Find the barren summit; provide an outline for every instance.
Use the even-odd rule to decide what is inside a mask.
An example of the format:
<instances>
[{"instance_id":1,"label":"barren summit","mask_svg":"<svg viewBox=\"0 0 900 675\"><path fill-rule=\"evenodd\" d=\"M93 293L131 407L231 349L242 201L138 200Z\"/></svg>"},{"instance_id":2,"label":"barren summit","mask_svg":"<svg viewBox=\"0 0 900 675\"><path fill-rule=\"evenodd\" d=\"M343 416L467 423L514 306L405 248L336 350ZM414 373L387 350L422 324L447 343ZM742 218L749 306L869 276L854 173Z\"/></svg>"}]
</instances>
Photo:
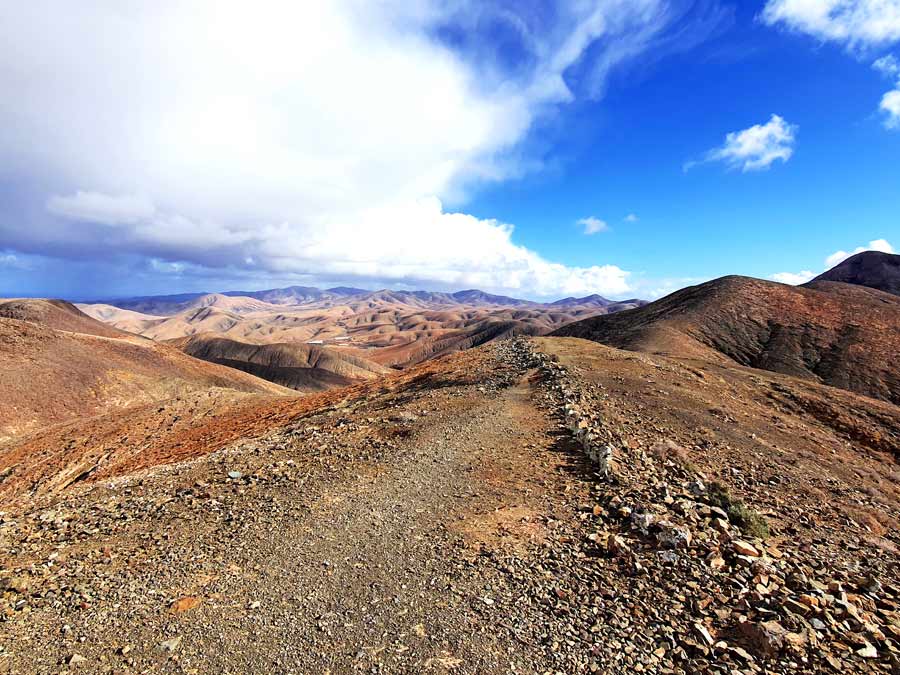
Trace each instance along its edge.
<instances>
[{"instance_id":1,"label":"barren summit","mask_svg":"<svg viewBox=\"0 0 900 675\"><path fill-rule=\"evenodd\" d=\"M894 357L900 344L900 300L895 296L865 287L817 280L810 288L793 287L762 280L733 276L690 287L638 309L610 316L592 318L562 327L553 335L583 337L616 347L716 362L725 362L804 377L896 403L900 402L900 369Z\"/></svg>"},{"instance_id":2,"label":"barren summit","mask_svg":"<svg viewBox=\"0 0 900 675\"><path fill-rule=\"evenodd\" d=\"M872 288L896 295L900 295L900 255L885 253L877 251L864 251L854 255L817 277L807 285L814 288L821 282L840 282L863 286Z\"/></svg>"}]
</instances>

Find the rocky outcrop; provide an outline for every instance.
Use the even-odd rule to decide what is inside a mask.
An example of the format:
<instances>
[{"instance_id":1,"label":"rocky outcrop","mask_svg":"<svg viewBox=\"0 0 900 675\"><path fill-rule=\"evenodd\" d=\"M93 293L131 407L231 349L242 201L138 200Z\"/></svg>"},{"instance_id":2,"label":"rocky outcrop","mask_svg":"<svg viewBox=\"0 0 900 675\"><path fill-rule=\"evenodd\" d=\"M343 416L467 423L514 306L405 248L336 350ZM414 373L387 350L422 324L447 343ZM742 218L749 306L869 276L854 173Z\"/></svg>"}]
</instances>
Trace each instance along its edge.
<instances>
[{"instance_id":1,"label":"rocky outcrop","mask_svg":"<svg viewBox=\"0 0 900 675\"><path fill-rule=\"evenodd\" d=\"M808 540L770 536L766 517L692 465L686 450L664 436L649 445L627 443L603 417L603 394L554 357L537 351L523 339L516 343L542 375L544 396L571 444L591 460L594 501L581 509L593 555L606 559L610 567L600 570L587 559L580 573L593 577L593 583L633 610L621 613L631 638L622 641L622 633L597 626L615 648L627 650L629 664L653 672L883 672L898 668L900 621L897 614L900 591L867 566L825 564ZM695 600L673 612L648 604L658 588L674 593L689 587ZM578 605L568 611L581 613Z\"/></svg>"}]
</instances>

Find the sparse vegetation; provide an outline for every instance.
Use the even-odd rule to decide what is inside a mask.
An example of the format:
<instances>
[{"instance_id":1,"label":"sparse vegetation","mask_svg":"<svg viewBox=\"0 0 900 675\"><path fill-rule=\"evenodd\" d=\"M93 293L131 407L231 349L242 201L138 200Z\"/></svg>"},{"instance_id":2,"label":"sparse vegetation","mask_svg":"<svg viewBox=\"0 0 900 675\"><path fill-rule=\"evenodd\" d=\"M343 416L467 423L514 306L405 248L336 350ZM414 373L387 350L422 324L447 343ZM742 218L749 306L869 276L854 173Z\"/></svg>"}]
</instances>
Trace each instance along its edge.
<instances>
[{"instance_id":1,"label":"sparse vegetation","mask_svg":"<svg viewBox=\"0 0 900 675\"><path fill-rule=\"evenodd\" d=\"M727 514L730 522L739 527L744 534L761 539L767 538L770 533L767 521L760 513L746 506L742 500L734 498L721 482L715 481L710 484L708 489L709 501L714 505L724 510Z\"/></svg>"}]
</instances>

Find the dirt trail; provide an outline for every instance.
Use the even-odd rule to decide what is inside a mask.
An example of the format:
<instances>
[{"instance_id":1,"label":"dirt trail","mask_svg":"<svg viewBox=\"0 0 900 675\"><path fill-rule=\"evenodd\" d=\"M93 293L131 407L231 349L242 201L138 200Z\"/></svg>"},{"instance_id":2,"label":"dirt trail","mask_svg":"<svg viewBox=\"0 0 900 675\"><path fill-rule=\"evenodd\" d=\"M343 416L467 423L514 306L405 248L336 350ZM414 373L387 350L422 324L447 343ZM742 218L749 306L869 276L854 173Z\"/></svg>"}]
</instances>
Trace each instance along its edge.
<instances>
[{"instance_id":1,"label":"dirt trail","mask_svg":"<svg viewBox=\"0 0 900 675\"><path fill-rule=\"evenodd\" d=\"M549 498L574 479L561 468L570 460L556 450L547 413L536 404L529 372L506 373L513 386L453 386L417 392L381 411L387 418L327 416L260 443L266 450L258 457L206 458L171 477L109 489L114 506L98 518L98 494L87 494L73 508L90 530L75 543L47 541L33 546L30 588L43 596L26 618L15 612L5 638L0 632L0 672L56 672L71 667L79 672L302 673L387 672L542 672L535 662L539 652L498 625L507 622L508 580L498 580L497 561L507 556L526 559L547 535L549 523L573 519L566 501ZM214 474L216 461L242 467L240 478L223 481ZM274 481L260 461L286 472L290 481ZM374 442L375 452L364 450L375 436L398 439ZM4 561L22 563L22 555Z\"/></svg>"},{"instance_id":2,"label":"dirt trail","mask_svg":"<svg viewBox=\"0 0 900 675\"><path fill-rule=\"evenodd\" d=\"M159 673L212 674L275 673L719 673L900 672L900 581L897 570L899 477L894 467L900 415L892 405L780 375L619 351L580 339L511 340L442 358L395 375L259 417L227 417L255 433L211 454L113 479L106 477L41 495L23 512L0 513L0 673ZM584 455L610 443L610 473Z\"/></svg>"},{"instance_id":3,"label":"dirt trail","mask_svg":"<svg viewBox=\"0 0 900 675\"><path fill-rule=\"evenodd\" d=\"M414 445L403 450L392 467L368 467L352 482L318 497L298 522L279 524L277 536L255 543L253 555L266 559L266 580L247 595L261 606L255 613L211 614L201 623L194 617L191 633L222 636L221 649L213 648L204 666L214 672L243 672L261 663L302 672L331 669L337 672L386 668L391 672L466 665L466 670L504 672L514 665L527 668L520 649L511 650L494 632L490 615L491 590L477 579L464 579L456 565L466 565L480 536L497 537L491 530L494 507L521 514L532 513L521 497L509 493L509 482L522 478L514 473L487 485L485 477L496 474L499 465L510 472L526 469L514 455L536 436L529 429L543 414L531 405L526 384L521 384L496 398L477 401L464 412L465 421L442 420L419 435ZM243 615L249 619L248 640L236 639L226 628ZM234 579L221 592L232 599L247 592L241 579ZM231 560L244 568L247 560Z\"/></svg>"}]
</instances>

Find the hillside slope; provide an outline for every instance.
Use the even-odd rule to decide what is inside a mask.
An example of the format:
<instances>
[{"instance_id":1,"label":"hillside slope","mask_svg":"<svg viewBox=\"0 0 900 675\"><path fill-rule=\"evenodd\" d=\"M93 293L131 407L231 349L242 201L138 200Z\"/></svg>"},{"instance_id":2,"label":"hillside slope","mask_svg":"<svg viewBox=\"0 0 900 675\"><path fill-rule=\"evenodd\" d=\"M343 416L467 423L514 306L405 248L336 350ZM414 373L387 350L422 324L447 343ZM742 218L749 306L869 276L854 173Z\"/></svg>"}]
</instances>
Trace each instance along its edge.
<instances>
[{"instance_id":1,"label":"hillside slope","mask_svg":"<svg viewBox=\"0 0 900 675\"><path fill-rule=\"evenodd\" d=\"M0 389L0 440L40 429L48 425L145 403L164 400L183 393L219 387L245 392L287 394L289 390L232 369L195 359L172 347L118 331L86 317L71 316L67 309L57 312L58 304L47 303L46 319L50 325L15 319L0 318ZM100 334L83 332L92 330Z\"/></svg>"},{"instance_id":2,"label":"hillside slope","mask_svg":"<svg viewBox=\"0 0 900 675\"><path fill-rule=\"evenodd\" d=\"M388 368L337 348L326 348L315 345L291 343L278 343L262 345L248 344L207 333L169 342L174 346L195 358L232 367L289 388L302 391L318 391L330 388L344 386L389 372Z\"/></svg>"},{"instance_id":3,"label":"hillside slope","mask_svg":"<svg viewBox=\"0 0 900 675\"><path fill-rule=\"evenodd\" d=\"M56 330L106 337L117 338L125 337L127 332L107 324L95 317L87 315L74 305L65 301L56 299L28 299L0 299L0 318L12 319L34 323Z\"/></svg>"},{"instance_id":4,"label":"hillside slope","mask_svg":"<svg viewBox=\"0 0 900 675\"><path fill-rule=\"evenodd\" d=\"M807 285L815 287L816 283L825 281L845 283L864 286L896 295L900 295L900 255L884 253L876 251L865 251L852 256L826 272L820 275Z\"/></svg>"},{"instance_id":5,"label":"hillside slope","mask_svg":"<svg viewBox=\"0 0 900 675\"><path fill-rule=\"evenodd\" d=\"M560 328L554 335L580 337L621 348L722 362L724 358L745 366L795 375L900 404L900 365L894 357L900 341L900 298L871 289L831 283L813 288L794 287L755 279L731 276L681 290L641 308L617 314L592 318Z\"/></svg>"}]
</instances>

